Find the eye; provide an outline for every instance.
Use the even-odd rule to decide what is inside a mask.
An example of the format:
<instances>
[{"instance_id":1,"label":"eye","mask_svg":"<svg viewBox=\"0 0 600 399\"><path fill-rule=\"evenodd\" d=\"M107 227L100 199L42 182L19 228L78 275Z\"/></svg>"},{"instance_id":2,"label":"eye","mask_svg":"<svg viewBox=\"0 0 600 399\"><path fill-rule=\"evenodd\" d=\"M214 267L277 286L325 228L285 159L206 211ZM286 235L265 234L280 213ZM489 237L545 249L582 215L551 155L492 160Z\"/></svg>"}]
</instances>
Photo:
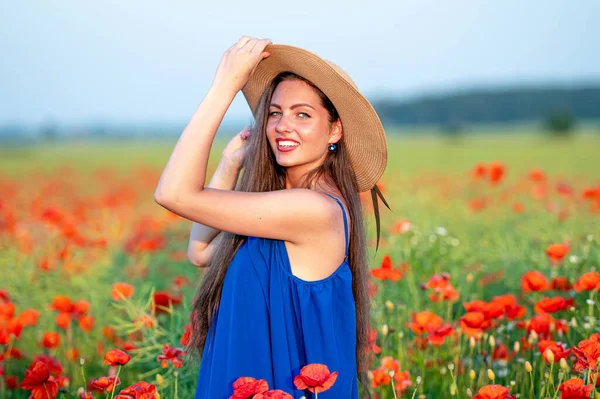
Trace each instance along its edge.
<instances>
[{"instance_id":1,"label":"eye","mask_svg":"<svg viewBox=\"0 0 600 399\"><path fill-rule=\"evenodd\" d=\"M276 111L273 111L269 113L269 116L273 116L275 114L280 113Z\"/></svg>"},{"instance_id":2,"label":"eye","mask_svg":"<svg viewBox=\"0 0 600 399\"><path fill-rule=\"evenodd\" d=\"M302 112L301 112L297 115L304 115L308 118L310 118L310 115L306 113Z\"/></svg>"}]
</instances>

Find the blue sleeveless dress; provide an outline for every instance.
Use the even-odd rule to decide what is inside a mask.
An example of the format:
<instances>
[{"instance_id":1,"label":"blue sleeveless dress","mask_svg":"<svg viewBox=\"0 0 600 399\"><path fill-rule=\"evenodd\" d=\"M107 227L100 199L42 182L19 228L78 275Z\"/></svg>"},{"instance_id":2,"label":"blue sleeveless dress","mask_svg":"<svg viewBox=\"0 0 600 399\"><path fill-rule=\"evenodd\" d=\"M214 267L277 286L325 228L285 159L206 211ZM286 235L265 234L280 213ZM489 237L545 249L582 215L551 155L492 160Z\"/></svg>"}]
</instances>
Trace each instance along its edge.
<instances>
[{"instance_id":1,"label":"blue sleeveless dress","mask_svg":"<svg viewBox=\"0 0 600 399\"><path fill-rule=\"evenodd\" d=\"M270 389L279 389L288 393L295 399L305 396L309 399L314 398L314 394L307 390L296 390L293 380L303 366L313 363L326 364L330 371L339 373L335 384L328 390L317 395L321 399L358 399L358 382L356 366L356 316L352 285L352 276L348 260L348 225L345 211L339 199L328 194L338 202L343 213L346 247L346 256L342 264L327 278L309 282L292 275L288 256L284 241L250 236L240 247L232 259L226 274L218 311L211 325L204 348L194 399L229 399L233 392L232 384L238 377L250 377L267 380Z\"/></svg>"}]
</instances>

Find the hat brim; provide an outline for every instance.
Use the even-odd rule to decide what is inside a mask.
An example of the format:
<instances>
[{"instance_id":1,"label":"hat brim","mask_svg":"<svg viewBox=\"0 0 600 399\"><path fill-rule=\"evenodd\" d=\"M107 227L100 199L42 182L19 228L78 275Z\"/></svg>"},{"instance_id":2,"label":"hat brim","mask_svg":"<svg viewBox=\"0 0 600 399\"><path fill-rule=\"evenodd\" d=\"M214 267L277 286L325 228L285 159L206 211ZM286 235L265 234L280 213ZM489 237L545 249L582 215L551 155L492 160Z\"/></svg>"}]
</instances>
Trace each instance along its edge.
<instances>
[{"instance_id":1,"label":"hat brim","mask_svg":"<svg viewBox=\"0 0 600 399\"><path fill-rule=\"evenodd\" d=\"M328 62L317 55L304 49L292 46L279 44L271 44L265 47L264 51L269 52L270 56L260 61L247 83L242 90L252 112L256 115L258 101L263 92L278 74L285 71L296 73L316 85L332 101L340 116L344 133L344 143L348 152L351 165L355 173L359 193L373 188L383 174L387 164L387 148L385 131L376 112L368 100L359 92L357 88Z\"/></svg>"}]
</instances>

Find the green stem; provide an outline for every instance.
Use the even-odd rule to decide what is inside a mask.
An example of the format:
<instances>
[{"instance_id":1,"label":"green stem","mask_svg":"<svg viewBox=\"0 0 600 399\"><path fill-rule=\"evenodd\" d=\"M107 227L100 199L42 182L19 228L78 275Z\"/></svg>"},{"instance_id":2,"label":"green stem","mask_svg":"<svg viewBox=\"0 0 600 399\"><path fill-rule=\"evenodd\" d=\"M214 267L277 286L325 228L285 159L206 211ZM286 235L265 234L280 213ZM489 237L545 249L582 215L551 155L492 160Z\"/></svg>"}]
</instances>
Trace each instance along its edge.
<instances>
[{"instance_id":1,"label":"green stem","mask_svg":"<svg viewBox=\"0 0 600 399\"><path fill-rule=\"evenodd\" d=\"M530 380L530 398L533 398L534 386L534 382L532 374L532 372L529 372Z\"/></svg>"},{"instance_id":2,"label":"green stem","mask_svg":"<svg viewBox=\"0 0 600 399\"><path fill-rule=\"evenodd\" d=\"M87 398L87 383L85 378L83 365L80 363L81 376L83 381L84 394L84 398L88 399Z\"/></svg>"},{"instance_id":3,"label":"green stem","mask_svg":"<svg viewBox=\"0 0 600 399\"><path fill-rule=\"evenodd\" d=\"M174 399L178 399L178 372L176 372L174 373L175 379L175 386Z\"/></svg>"},{"instance_id":4,"label":"green stem","mask_svg":"<svg viewBox=\"0 0 600 399\"><path fill-rule=\"evenodd\" d=\"M397 396L394 384L394 377L392 374L391 383L394 399L398 399Z\"/></svg>"},{"instance_id":5,"label":"green stem","mask_svg":"<svg viewBox=\"0 0 600 399\"><path fill-rule=\"evenodd\" d=\"M113 388L111 394L111 399L113 399L115 390L116 390L116 385L118 381L119 374L122 366L120 365L119 365L116 376L115 377L113 384Z\"/></svg>"}]
</instances>

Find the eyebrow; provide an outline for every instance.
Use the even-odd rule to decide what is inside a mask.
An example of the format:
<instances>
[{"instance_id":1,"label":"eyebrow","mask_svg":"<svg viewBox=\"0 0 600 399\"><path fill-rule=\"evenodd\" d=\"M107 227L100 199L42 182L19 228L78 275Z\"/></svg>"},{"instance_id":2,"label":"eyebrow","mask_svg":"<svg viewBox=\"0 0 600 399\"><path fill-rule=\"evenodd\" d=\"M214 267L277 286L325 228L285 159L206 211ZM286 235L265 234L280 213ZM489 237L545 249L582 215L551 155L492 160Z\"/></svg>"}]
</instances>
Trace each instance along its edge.
<instances>
[{"instance_id":1,"label":"eyebrow","mask_svg":"<svg viewBox=\"0 0 600 399\"><path fill-rule=\"evenodd\" d=\"M291 106L290 109L293 109L298 107L305 106L312 108L314 111L314 107L311 106L311 105L304 103L299 103ZM270 106L279 108L281 109L282 107L278 104L274 103L271 103Z\"/></svg>"}]
</instances>

